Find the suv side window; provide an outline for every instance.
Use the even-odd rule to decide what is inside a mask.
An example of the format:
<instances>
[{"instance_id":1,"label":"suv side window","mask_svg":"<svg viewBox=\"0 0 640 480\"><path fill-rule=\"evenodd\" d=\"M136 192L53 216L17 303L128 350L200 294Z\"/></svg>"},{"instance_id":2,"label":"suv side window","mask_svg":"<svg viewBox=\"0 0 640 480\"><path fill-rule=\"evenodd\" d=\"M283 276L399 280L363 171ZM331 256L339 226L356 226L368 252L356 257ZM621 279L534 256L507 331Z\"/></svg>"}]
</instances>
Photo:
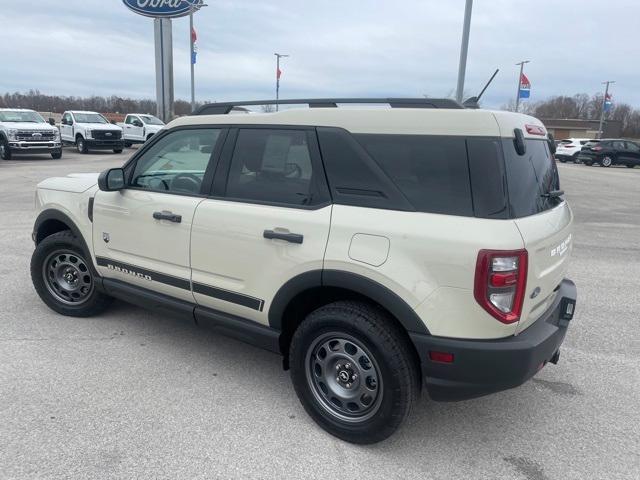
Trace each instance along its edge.
<instances>
[{"instance_id":1,"label":"suv side window","mask_svg":"<svg viewBox=\"0 0 640 480\"><path fill-rule=\"evenodd\" d=\"M364 147L416 209L423 212L470 216L474 215L471 197L469 170L465 137L453 137L422 135L381 134L358 134L354 136Z\"/></svg>"},{"instance_id":2,"label":"suv side window","mask_svg":"<svg viewBox=\"0 0 640 480\"><path fill-rule=\"evenodd\" d=\"M313 197L317 190L315 186L315 176L319 175L313 168L306 130L284 129L247 129L239 130L228 174L226 188L226 196L243 200L303 206L317 204L318 196Z\"/></svg>"},{"instance_id":3,"label":"suv side window","mask_svg":"<svg viewBox=\"0 0 640 480\"><path fill-rule=\"evenodd\" d=\"M623 150L625 149L625 145L624 142L620 141L614 141L613 144L613 148L617 150Z\"/></svg>"},{"instance_id":4,"label":"suv side window","mask_svg":"<svg viewBox=\"0 0 640 480\"><path fill-rule=\"evenodd\" d=\"M177 130L164 136L155 143L138 158L131 179L130 186L154 191L180 193L188 195L201 194L203 179L222 129L201 128Z\"/></svg>"},{"instance_id":5,"label":"suv side window","mask_svg":"<svg viewBox=\"0 0 640 480\"><path fill-rule=\"evenodd\" d=\"M635 153L636 153L640 152L640 146L632 142L626 141L627 149L628 150Z\"/></svg>"}]
</instances>

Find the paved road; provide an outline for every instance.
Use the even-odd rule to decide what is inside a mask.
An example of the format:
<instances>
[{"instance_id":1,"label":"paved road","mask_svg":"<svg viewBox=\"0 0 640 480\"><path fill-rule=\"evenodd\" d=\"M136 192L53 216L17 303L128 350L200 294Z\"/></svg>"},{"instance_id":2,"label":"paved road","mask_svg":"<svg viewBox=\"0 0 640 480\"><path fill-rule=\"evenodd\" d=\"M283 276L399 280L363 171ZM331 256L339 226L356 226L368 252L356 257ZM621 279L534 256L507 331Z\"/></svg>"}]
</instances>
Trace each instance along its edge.
<instances>
[{"instance_id":1,"label":"paved road","mask_svg":"<svg viewBox=\"0 0 640 480\"><path fill-rule=\"evenodd\" d=\"M66 149L63 160L26 159L0 163L0 478L189 478L456 479L638 479L640 461L640 170L560 165L562 183L576 214L575 248L571 274L579 289L578 313L570 329L559 365L546 367L534 380L515 390L461 403L439 404L423 398L402 430L385 443L366 447L348 445L321 431L304 413L277 356L122 303L98 318L78 319L56 315L39 301L28 278L34 187L42 178L74 172L98 171L122 163L128 155L105 154L81 156Z\"/></svg>"}]
</instances>

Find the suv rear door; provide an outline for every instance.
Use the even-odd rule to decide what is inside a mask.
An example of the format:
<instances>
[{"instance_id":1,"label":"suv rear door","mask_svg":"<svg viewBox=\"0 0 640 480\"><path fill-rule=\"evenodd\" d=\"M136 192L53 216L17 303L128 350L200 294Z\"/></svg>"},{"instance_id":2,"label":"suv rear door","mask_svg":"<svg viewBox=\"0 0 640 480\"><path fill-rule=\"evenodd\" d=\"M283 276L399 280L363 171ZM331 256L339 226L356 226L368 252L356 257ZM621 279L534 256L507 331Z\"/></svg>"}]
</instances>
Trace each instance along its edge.
<instances>
[{"instance_id":1,"label":"suv rear door","mask_svg":"<svg viewBox=\"0 0 640 480\"><path fill-rule=\"evenodd\" d=\"M314 128L267 127L261 126L232 129L225 145L221 162L215 176L212 195L198 206L194 215L191 248L192 281L195 300L201 306L267 324L269 306L278 289L295 276L312 270L320 278L330 225L331 206Z\"/></svg>"},{"instance_id":2,"label":"suv rear door","mask_svg":"<svg viewBox=\"0 0 640 480\"><path fill-rule=\"evenodd\" d=\"M572 247L572 213L568 205L562 198L545 196L548 192L560 189L557 169L549 150L547 141L543 139L526 139L526 153L522 156L517 154L512 139L504 139L503 144L510 207L512 216L522 236L525 247L528 253L528 265L527 286L518 331L522 331L540 317L553 301L556 289L566 275L568 267L568 260Z\"/></svg>"}]
</instances>

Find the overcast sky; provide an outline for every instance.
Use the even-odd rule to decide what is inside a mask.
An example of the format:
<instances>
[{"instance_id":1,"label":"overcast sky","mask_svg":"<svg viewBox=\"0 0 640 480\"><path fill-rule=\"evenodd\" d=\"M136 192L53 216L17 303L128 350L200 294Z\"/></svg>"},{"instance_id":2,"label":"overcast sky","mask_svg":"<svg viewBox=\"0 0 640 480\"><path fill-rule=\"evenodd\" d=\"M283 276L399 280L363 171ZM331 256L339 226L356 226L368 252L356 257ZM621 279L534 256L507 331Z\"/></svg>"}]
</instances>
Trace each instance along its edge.
<instances>
[{"instance_id":1,"label":"overcast sky","mask_svg":"<svg viewBox=\"0 0 640 480\"><path fill-rule=\"evenodd\" d=\"M209 5L195 15L199 52L196 68L196 99L203 100L271 99L275 93L275 51L292 55L282 65L281 98L336 96L449 96L455 89L465 0L272 0L207 0ZM485 96L484 106L498 107L515 96L518 68L513 64L523 59L532 60L524 69L532 84L531 101L539 100L553 95L600 92L604 80L617 80L612 89L614 100L640 106L640 46L634 38L640 25L640 0L536 0L474 0L465 91L475 95L496 67L500 72ZM155 98L153 20L133 13L119 0L0 0L0 93L38 89L44 93L83 96L92 94ZM175 97L189 99L189 50L188 17L173 20Z\"/></svg>"}]
</instances>

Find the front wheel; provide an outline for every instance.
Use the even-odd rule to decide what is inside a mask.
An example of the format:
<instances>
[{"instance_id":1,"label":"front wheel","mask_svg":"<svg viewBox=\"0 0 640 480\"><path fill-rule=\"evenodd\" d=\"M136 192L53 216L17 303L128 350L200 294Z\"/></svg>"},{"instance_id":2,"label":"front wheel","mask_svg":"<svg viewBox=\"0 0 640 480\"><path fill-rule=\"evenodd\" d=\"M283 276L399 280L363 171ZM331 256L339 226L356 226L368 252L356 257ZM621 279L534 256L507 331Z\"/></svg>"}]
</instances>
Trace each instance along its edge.
<instances>
[{"instance_id":1,"label":"front wheel","mask_svg":"<svg viewBox=\"0 0 640 480\"><path fill-rule=\"evenodd\" d=\"M626 166L629 168L633 168L636 166L633 164L627 164Z\"/></svg>"},{"instance_id":2,"label":"front wheel","mask_svg":"<svg viewBox=\"0 0 640 480\"><path fill-rule=\"evenodd\" d=\"M383 311L366 303L342 301L323 306L311 313L296 330L291 343L289 359L293 384L297 394L306 411L322 428L339 438L354 443L369 444L381 441L390 436L405 420L419 394L420 384L418 368L408 340L403 333Z\"/></svg>"},{"instance_id":3,"label":"front wheel","mask_svg":"<svg viewBox=\"0 0 640 480\"><path fill-rule=\"evenodd\" d=\"M117 149L113 149L113 151L115 154L119 154L123 152L123 149L121 148Z\"/></svg>"},{"instance_id":4,"label":"front wheel","mask_svg":"<svg viewBox=\"0 0 640 480\"><path fill-rule=\"evenodd\" d=\"M45 304L58 313L69 316L84 317L90 316L100 313L109 305L111 298L99 292L96 286L97 274L92 266L90 256L86 254L80 240L67 230L53 234L45 238L37 245L32 257L30 266L32 282L36 291Z\"/></svg>"},{"instance_id":5,"label":"front wheel","mask_svg":"<svg viewBox=\"0 0 640 480\"><path fill-rule=\"evenodd\" d=\"M6 140L0 138L0 157L4 160L11 160L12 156L10 148Z\"/></svg>"},{"instance_id":6,"label":"front wheel","mask_svg":"<svg viewBox=\"0 0 640 480\"><path fill-rule=\"evenodd\" d=\"M83 137L79 136L78 136L76 140L76 147L78 152L84 154L88 153L88 149L85 141Z\"/></svg>"},{"instance_id":7,"label":"front wheel","mask_svg":"<svg viewBox=\"0 0 640 480\"><path fill-rule=\"evenodd\" d=\"M62 151L57 151L59 152L53 152L51 153L51 157L54 159L61 159L62 155Z\"/></svg>"},{"instance_id":8,"label":"front wheel","mask_svg":"<svg viewBox=\"0 0 640 480\"><path fill-rule=\"evenodd\" d=\"M609 167L612 165L613 161L613 160L610 156L606 156L601 159L601 166L605 167Z\"/></svg>"}]
</instances>

